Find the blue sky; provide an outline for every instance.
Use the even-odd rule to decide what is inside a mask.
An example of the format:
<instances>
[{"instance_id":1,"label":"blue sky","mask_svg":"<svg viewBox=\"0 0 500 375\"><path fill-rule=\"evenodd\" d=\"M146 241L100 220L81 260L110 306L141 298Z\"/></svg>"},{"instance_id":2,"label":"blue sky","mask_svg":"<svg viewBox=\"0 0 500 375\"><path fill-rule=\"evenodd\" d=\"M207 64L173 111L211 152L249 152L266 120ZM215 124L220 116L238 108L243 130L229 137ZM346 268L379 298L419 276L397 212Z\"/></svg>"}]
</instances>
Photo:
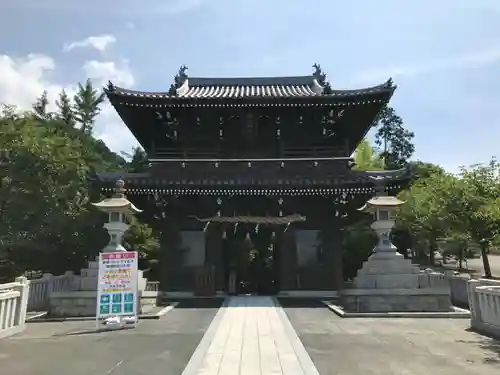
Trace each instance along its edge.
<instances>
[{"instance_id":1,"label":"blue sky","mask_svg":"<svg viewBox=\"0 0 500 375\"><path fill-rule=\"evenodd\" d=\"M359 0L354 2L325 0L108 0L104 1L48 0L1 0L0 6L0 66L0 101L27 107L44 88L52 98L62 87L71 92L75 84L89 76L100 84L110 79L121 85L143 90L167 91L179 66L186 63L192 76L248 76L303 75L311 73L314 61L320 63L334 88L355 88L381 83L391 76L399 87L391 103L410 129L416 133L416 158L440 164L455 172L459 166L488 161L492 155L499 155L500 115L496 108L500 101L500 1L496 0L376 0ZM103 110L96 132L113 150L130 150L135 141L109 107Z\"/></svg>"}]
</instances>

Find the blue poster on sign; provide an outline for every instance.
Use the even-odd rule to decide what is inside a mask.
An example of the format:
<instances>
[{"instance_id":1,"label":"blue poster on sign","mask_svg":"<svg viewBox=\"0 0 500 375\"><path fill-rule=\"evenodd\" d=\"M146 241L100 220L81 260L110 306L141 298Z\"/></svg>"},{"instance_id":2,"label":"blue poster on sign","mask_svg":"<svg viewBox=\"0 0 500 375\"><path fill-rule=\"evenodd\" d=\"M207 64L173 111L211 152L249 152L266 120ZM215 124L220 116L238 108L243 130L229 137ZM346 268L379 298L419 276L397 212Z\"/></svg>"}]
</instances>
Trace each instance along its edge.
<instances>
[{"instance_id":1,"label":"blue poster on sign","mask_svg":"<svg viewBox=\"0 0 500 375\"><path fill-rule=\"evenodd\" d=\"M127 303L125 304L124 305L124 313L133 313L134 311L134 304L132 303Z\"/></svg>"},{"instance_id":2,"label":"blue poster on sign","mask_svg":"<svg viewBox=\"0 0 500 375\"><path fill-rule=\"evenodd\" d=\"M103 304L109 304L110 302L110 298L109 294L104 294L100 296L100 303Z\"/></svg>"},{"instance_id":3,"label":"blue poster on sign","mask_svg":"<svg viewBox=\"0 0 500 375\"><path fill-rule=\"evenodd\" d=\"M96 315L96 319L101 319L112 316L137 315L138 311L138 253L126 251L125 252L107 253L101 253L99 257L98 284L98 288Z\"/></svg>"}]
</instances>

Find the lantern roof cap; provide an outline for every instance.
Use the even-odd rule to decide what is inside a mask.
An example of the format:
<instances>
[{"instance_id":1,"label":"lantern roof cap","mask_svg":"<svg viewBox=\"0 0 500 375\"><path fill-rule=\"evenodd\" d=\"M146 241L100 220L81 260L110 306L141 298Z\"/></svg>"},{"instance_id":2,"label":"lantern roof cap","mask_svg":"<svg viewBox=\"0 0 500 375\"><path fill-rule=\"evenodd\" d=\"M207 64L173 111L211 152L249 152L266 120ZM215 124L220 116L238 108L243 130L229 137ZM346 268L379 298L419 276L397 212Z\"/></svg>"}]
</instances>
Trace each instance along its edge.
<instances>
[{"instance_id":1,"label":"lantern roof cap","mask_svg":"<svg viewBox=\"0 0 500 375\"><path fill-rule=\"evenodd\" d=\"M404 204L405 202L393 196L375 196L370 199L360 208L358 210L363 212L372 212L379 208L396 208Z\"/></svg>"},{"instance_id":2,"label":"lantern roof cap","mask_svg":"<svg viewBox=\"0 0 500 375\"><path fill-rule=\"evenodd\" d=\"M116 183L113 196L110 198L106 198L101 201L97 203L92 203L95 207L104 212L120 212L126 214L134 214L142 212L142 210L138 209L135 205L126 198L125 194L124 181L119 178Z\"/></svg>"}]
</instances>

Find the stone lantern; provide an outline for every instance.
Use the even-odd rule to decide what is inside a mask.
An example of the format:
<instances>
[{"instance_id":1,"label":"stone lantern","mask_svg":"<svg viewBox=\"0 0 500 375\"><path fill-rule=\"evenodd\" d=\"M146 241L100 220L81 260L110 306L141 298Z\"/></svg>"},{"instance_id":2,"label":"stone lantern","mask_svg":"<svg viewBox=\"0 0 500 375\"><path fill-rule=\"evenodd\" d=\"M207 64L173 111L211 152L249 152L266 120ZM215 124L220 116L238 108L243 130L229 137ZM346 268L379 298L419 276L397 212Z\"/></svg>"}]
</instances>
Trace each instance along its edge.
<instances>
[{"instance_id":1,"label":"stone lantern","mask_svg":"<svg viewBox=\"0 0 500 375\"><path fill-rule=\"evenodd\" d=\"M375 186L376 195L370 199L358 210L362 212L371 213L375 220L370 227L377 233L378 242L373 251L372 255L364 262L353 281L351 288L344 289L340 295L341 304L344 312L353 316L361 316L365 313L396 313L407 317L406 313L422 312L439 314L452 312L449 283L438 275L421 272L418 266L413 265L411 259L405 259L391 242L390 236L395 223L395 213L405 202L393 196L388 196L383 185L378 180Z\"/></svg>"},{"instance_id":2,"label":"stone lantern","mask_svg":"<svg viewBox=\"0 0 500 375\"><path fill-rule=\"evenodd\" d=\"M370 227L376 232L378 239L378 243L375 247L373 257L378 258L401 256L397 252L397 248L393 245L390 239L391 231L395 224L395 210L406 203L393 196L375 196L366 202L364 206L358 209L359 211L373 214L375 220Z\"/></svg>"},{"instance_id":3,"label":"stone lantern","mask_svg":"<svg viewBox=\"0 0 500 375\"><path fill-rule=\"evenodd\" d=\"M125 219L131 215L142 212L127 199L125 195L124 180L117 180L114 194L111 198L107 198L97 203L92 203L96 208L105 213L108 214L109 221L103 225L110 235L110 240L107 246L101 252L123 252L127 251L122 244L124 234L129 227Z\"/></svg>"}]
</instances>

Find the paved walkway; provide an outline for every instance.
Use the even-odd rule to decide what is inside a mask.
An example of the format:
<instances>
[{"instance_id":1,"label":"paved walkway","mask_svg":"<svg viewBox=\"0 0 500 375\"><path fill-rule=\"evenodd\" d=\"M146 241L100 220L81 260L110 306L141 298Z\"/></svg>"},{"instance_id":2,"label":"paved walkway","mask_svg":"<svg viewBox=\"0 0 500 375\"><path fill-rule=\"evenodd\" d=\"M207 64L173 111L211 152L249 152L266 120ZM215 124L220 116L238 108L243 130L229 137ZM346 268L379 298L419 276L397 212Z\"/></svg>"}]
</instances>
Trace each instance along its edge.
<instances>
[{"instance_id":1,"label":"paved walkway","mask_svg":"<svg viewBox=\"0 0 500 375\"><path fill-rule=\"evenodd\" d=\"M281 307L276 305L274 299L270 297L230 297L220 310L190 360L182 375L319 375L319 374Z\"/></svg>"},{"instance_id":2,"label":"paved walkway","mask_svg":"<svg viewBox=\"0 0 500 375\"><path fill-rule=\"evenodd\" d=\"M236 297L227 300L223 308L219 309L221 300L201 299L183 300L161 320L142 320L135 329L95 333L95 323L91 321L72 321L56 323L30 323L24 332L0 341L0 373L11 375L67 375L70 368L72 375L166 375L253 374L289 374L354 375L430 375L455 375L459 374L478 375L500 374L500 341L469 332L469 319L341 319L316 300L281 299L281 308L274 305L273 299L262 297Z\"/></svg>"}]
</instances>

